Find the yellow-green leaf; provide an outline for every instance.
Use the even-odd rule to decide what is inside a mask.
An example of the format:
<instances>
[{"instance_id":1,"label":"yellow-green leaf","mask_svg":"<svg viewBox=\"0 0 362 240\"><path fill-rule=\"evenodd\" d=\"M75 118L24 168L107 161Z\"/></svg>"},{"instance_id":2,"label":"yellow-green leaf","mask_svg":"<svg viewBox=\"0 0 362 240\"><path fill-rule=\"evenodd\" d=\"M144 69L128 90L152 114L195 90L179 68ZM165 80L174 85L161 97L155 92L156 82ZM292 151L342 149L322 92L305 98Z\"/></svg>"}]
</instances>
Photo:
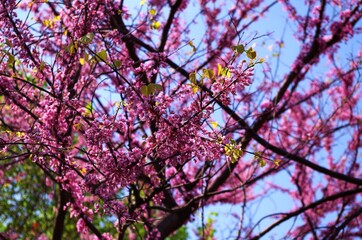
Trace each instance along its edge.
<instances>
[{"instance_id":1,"label":"yellow-green leaf","mask_svg":"<svg viewBox=\"0 0 362 240\"><path fill-rule=\"evenodd\" d=\"M80 42L83 44L87 45L91 43L94 37L94 33L88 33L88 34L80 38Z\"/></svg>"},{"instance_id":2,"label":"yellow-green leaf","mask_svg":"<svg viewBox=\"0 0 362 240\"><path fill-rule=\"evenodd\" d=\"M77 42L73 42L73 40L69 45L65 47L65 49L68 53L72 55L73 54L77 51L78 47L78 43Z\"/></svg>"},{"instance_id":3,"label":"yellow-green leaf","mask_svg":"<svg viewBox=\"0 0 362 240\"><path fill-rule=\"evenodd\" d=\"M140 90L143 95L148 96L153 95L163 90L162 86L158 84L153 83L149 83L151 84L141 86Z\"/></svg>"},{"instance_id":4,"label":"yellow-green leaf","mask_svg":"<svg viewBox=\"0 0 362 240\"><path fill-rule=\"evenodd\" d=\"M262 158L262 155L260 151L258 151L254 153L254 160L258 161L258 162L260 166L260 167L264 167L266 164L266 160Z\"/></svg>"},{"instance_id":5,"label":"yellow-green leaf","mask_svg":"<svg viewBox=\"0 0 362 240\"><path fill-rule=\"evenodd\" d=\"M42 71L43 71L45 67L45 63L46 62L42 61L39 66L39 70Z\"/></svg>"},{"instance_id":6,"label":"yellow-green leaf","mask_svg":"<svg viewBox=\"0 0 362 240\"><path fill-rule=\"evenodd\" d=\"M115 67L119 68L119 66L120 68L122 64L120 60L114 60L113 62Z\"/></svg>"},{"instance_id":7,"label":"yellow-green leaf","mask_svg":"<svg viewBox=\"0 0 362 240\"><path fill-rule=\"evenodd\" d=\"M193 72L189 74L189 78L192 83L195 84L197 83L196 76L196 72Z\"/></svg>"},{"instance_id":8,"label":"yellow-green leaf","mask_svg":"<svg viewBox=\"0 0 362 240\"><path fill-rule=\"evenodd\" d=\"M154 83L150 83L149 85L148 83L148 87L152 95L153 94L157 93L163 90L162 86L159 84Z\"/></svg>"},{"instance_id":9,"label":"yellow-green leaf","mask_svg":"<svg viewBox=\"0 0 362 240\"><path fill-rule=\"evenodd\" d=\"M84 52L84 59L87 63L89 60L89 54L86 52Z\"/></svg>"},{"instance_id":10,"label":"yellow-green leaf","mask_svg":"<svg viewBox=\"0 0 362 240\"><path fill-rule=\"evenodd\" d=\"M245 50L244 45L242 44L234 46L231 47L231 48L234 52L238 54L242 54Z\"/></svg>"},{"instance_id":11,"label":"yellow-green leaf","mask_svg":"<svg viewBox=\"0 0 362 240\"><path fill-rule=\"evenodd\" d=\"M153 16L155 16L157 13L156 9L152 8L149 10L149 14Z\"/></svg>"},{"instance_id":12,"label":"yellow-green leaf","mask_svg":"<svg viewBox=\"0 0 362 240\"><path fill-rule=\"evenodd\" d=\"M264 167L266 165L266 161L264 159L260 159L259 162L260 167Z\"/></svg>"},{"instance_id":13,"label":"yellow-green leaf","mask_svg":"<svg viewBox=\"0 0 362 240\"><path fill-rule=\"evenodd\" d=\"M232 150L232 146L230 144L226 144L224 148L225 154L228 156L232 155L230 153Z\"/></svg>"},{"instance_id":14,"label":"yellow-green leaf","mask_svg":"<svg viewBox=\"0 0 362 240\"><path fill-rule=\"evenodd\" d=\"M214 121L210 122L210 123L213 129L217 128L219 125L217 122Z\"/></svg>"},{"instance_id":15,"label":"yellow-green leaf","mask_svg":"<svg viewBox=\"0 0 362 240\"><path fill-rule=\"evenodd\" d=\"M199 88L196 84L186 84L189 85L191 87L193 94L196 94L198 92Z\"/></svg>"},{"instance_id":16,"label":"yellow-green leaf","mask_svg":"<svg viewBox=\"0 0 362 240\"><path fill-rule=\"evenodd\" d=\"M85 109L85 113L83 114L87 117L91 116L91 115L93 111L93 107L92 102L90 102L86 105Z\"/></svg>"},{"instance_id":17,"label":"yellow-green leaf","mask_svg":"<svg viewBox=\"0 0 362 240\"><path fill-rule=\"evenodd\" d=\"M261 152L259 151L258 151L254 153L254 160L259 160L261 156Z\"/></svg>"},{"instance_id":18,"label":"yellow-green leaf","mask_svg":"<svg viewBox=\"0 0 362 240\"><path fill-rule=\"evenodd\" d=\"M196 52L196 48L194 44L193 45L193 41L189 41L188 44L188 45L192 47L192 51L195 52Z\"/></svg>"},{"instance_id":19,"label":"yellow-green leaf","mask_svg":"<svg viewBox=\"0 0 362 240\"><path fill-rule=\"evenodd\" d=\"M223 68L219 62L218 64L218 76L220 76L222 74Z\"/></svg>"},{"instance_id":20,"label":"yellow-green leaf","mask_svg":"<svg viewBox=\"0 0 362 240\"><path fill-rule=\"evenodd\" d=\"M198 92L199 88L197 85L192 85L192 90L193 94L196 94Z\"/></svg>"},{"instance_id":21,"label":"yellow-green leaf","mask_svg":"<svg viewBox=\"0 0 362 240\"><path fill-rule=\"evenodd\" d=\"M153 29L159 30L161 26L161 23L158 21L152 21L150 28Z\"/></svg>"},{"instance_id":22,"label":"yellow-green leaf","mask_svg":"<svg viewBox=\"0 0 362 240\"><path fill-rule=\"evenodd\" d=\"M239 148L237 145L234 149L233 154L236 158L238 158L242 156L243 155L243 151L240 149Z\"/></svg>"},{"instance_id":23,"label":"yellow-green leaf","mask_svg":"<svg viewBox=\"0 0 362 240\"><path fill-rule=\"evenodd\" d=\"M53 20L55 22L60 21L60 15L56 16L55 16Z\"/></svg>"},{"instance_id":24,"label":"yellow-green leaf","mask_svg":"<svg viewBox=\"0 0 362 240\"><path fill-rule=\"evenodd\" d=\"M280 159L276 159L273 161L276 166L279 166L281 161Z\"/></svg>"},{"instance_id":25,"label":"yellow-green leaf","mask_svg":"<svg viewBox=\"0 0 362 240\"><path fill-rule=\"evenodd\" d=\"M44 19L42 23L47 27L52 28L53 28L53 21L50 19L46 19L45 21Z\"/></svg>"},{"instance_id":26,"label":"yellow-green leaf","mask_svg":"<svg viewBox=\"0 0 362 240\"><path fill-rule=\"evenodd\" d=\"M11 40L7 39L5 41L6 45L10 47L11 49L13 46L13 44L9 41Z\"/></svg>"},{"instance_id":27,"label":"yellow-green leaf","mask_svg":"<svg viewBox=\"0 0 362 240\"><path fill-rule=\"evenodd\" d=\"M103 50L99 52L96 54L96 57L97 61L102 62L100 61L105 62L106 62L107 58L107 54L106 50Z\"/></svg>"},{"instance_id":28,"label":"yellow-green leaf","mask_svg":"<svg viewBox=\"0 0 362 240\"><path fill-rule=\"evenodd\" d=\"M231 73L229 69L225 67L224 69L221 65L221 64L218 63L218 76L222 76L230 78L231 77Z\"/></svg>"},{"instance_id":29,"label":"yellow-green leaf","mask_svg":"<svg viewBox=\"0 0 362 240\"><path fill-rule=\"evenodd\" d=\"M43 24L47 27L52 28L54 27L54 23L60 21L60 16L58 16L60 15L56 16L52 19L45 19L43 22Z\"/></svg>"},{"instance_id":30,"label":"yellow-green leaf","mask_svg":"<svg viewBox=\"0 0 362 240\"><path fill-rule=\"evenodd\" d=\"M76 123L75 125L74 123L74 128L79 131L80 130L82 129L82 124L80 123Z\"/></svg>"},{"instance_id":31,"label":"yellow-green leaf","mask_svg":"<svg viewBox=\"0 0 362 240\"><path fill-rule=\"evenodd\" d=\"M121 104L121 103L117 101L117 102L114 103L114 106L118 108L120 108Z\"/></svg>"},{"instance_id":32,"label":"yellow-green leaf","mask_svg":"<svg viewBox=\"0 0 362 240\"><path fill-rule=\"evenodd\" d=\"M149 89L147 85L142 85L144 86L141 86L140 90L143 95L148 96L150 95L150 93Z\"/></svg>"},{"instance_id":33,"label":"yellow-green leaf","mask_svg":"<svg viewBox=\"0 0 362 240\"><path fill-rule=\"evenodd\" d=\"M242 151L239 145L237 145L237 144L234 140L230 139L230 143L225 145L224 149L226 156L229 156L232 163L235 163L243 154L243 149Z\"/></svg>"},{"instance_id":34,"label":"yellow-green leaf","mask_svg":"<svg viewBox=\"0 0 362 240\"><path fill-rule=\"evenodd\" d=\"M211 69L203 69L203 76L211 80L215 79L214 78L214 71Z\"/></svg>"},{"instance_id":35,"label":"yellow-green leaf","mask_svg":"<svg viewBox=\"0 0 362 240\"><path fill-rule=\"evenodd\" d=\"M15 61L15 59L14 55L13 55L9 53L7 53L8 57L7 63L8 65L8 67L12 67Z\"/></svg>"},{"instance_id":36,"label":"yellow-green leaf","mask_svg":"<svg viewBox=\"0 0 362 240\"><path fill-rule=\"evenodd\" d=\"M256 51L255 51L250 47L246 52L248 58L252 60L256 58Z\"/></svg>"}]
</instances>

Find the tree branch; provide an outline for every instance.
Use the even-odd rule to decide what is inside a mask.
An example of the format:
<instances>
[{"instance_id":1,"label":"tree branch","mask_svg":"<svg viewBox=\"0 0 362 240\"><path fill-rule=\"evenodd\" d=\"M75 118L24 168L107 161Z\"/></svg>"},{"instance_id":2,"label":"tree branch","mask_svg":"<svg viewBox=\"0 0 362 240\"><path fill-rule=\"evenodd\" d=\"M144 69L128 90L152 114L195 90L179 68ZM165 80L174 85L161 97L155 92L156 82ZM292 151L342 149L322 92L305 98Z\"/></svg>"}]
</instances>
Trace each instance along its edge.
<instances>
[{"instance_id":1,"label":"tree branch","mask_svg":"<svg viewBox=\"0 0 362 240\"><path fill-rule=\"evenodd\" d=\"M270 231L277 226L293 217L294 217L310 209L317 207L317 206L326 202L335 200L339 198L344 197L362 192L362 188L358 188L356 189L338 193L328 197L323 198L308 205L297 210L293 212L287 213L284 214L287 216L279 220L271 225L261 233L258 235L252 238L252 240L256 240L259 239Z\"/></svg>"},{"instance_id":2,"label":"tree branch","mask_svg":"<svg viewBox=\"0 0 362 240\"><path fill-rule=\"evenodd\" d=\"M66 204L70 201L70 193L63 189L62 190L60 185L59 187L59 191L60 201L58 208L57 215L54 226L52 239L55 240L61 240L64 229L65 219L67 212L66 207L65 209Z\"/></svg>"}]
</instances>

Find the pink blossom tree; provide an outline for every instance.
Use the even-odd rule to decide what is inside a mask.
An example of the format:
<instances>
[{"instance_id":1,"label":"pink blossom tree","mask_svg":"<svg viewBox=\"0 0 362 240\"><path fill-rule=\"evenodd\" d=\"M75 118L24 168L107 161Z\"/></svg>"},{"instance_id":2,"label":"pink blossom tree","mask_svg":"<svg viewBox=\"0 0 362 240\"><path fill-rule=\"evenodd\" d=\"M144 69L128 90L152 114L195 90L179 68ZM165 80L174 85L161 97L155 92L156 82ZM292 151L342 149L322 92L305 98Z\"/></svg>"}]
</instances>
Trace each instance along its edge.
<instances>
[{"instance_id":1,"label":"pink blossom tree","mask_svg":"<svg viewBox=\"0 0 362 240\"><path fill-rule=\"evenodd\" d=\"M238 0L230 1L144 0L135 2L94 0L0 0L0 11L0 233L0 239L145 239L183 239L186 235L185 224L194 219L197 212L218 203L240 206L240 210L232 214L238 221L237 229L231 236L235 239L256 239L278 232L283 223L290 221L296 222L282 234L289 239L349 239L362 238L362 173L360 168L362 143L361 80L362 48L358 39L361 35L362 0L305 0L302 7L291 0ZM269 23L268 14L282 8L287 15L285 28L294 32L296 58L285 60L291 43L263 29L252 30L252 25ZM277 193L289 200L291 205L257 219L253 215L251 208L273 193ZM204 220L198 234L201 239L215 239L213 221ZM274 54L263 55L263 42L273 43Z\"/></svg>"}]
</instances>

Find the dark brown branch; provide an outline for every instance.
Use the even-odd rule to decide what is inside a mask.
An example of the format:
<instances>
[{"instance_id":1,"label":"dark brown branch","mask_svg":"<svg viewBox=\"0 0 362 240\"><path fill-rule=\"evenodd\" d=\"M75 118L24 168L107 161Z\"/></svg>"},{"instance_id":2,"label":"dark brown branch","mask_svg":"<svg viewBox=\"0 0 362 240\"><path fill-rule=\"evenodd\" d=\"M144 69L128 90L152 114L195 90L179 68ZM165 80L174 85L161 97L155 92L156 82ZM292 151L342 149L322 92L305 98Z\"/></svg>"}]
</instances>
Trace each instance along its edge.
<instances>
[{"instance_id":1,"label":"dark brown branch","mask_svg":"<svg viewBox=\"0 0 362 240\"><path fill-rule=\"evenodd\" d=\"M66 204L70 201L70 193L60 187L59 191L60 201L58 208L57 215L55 222L52 239L55 240L61 240L64 229L65 219L67 212L66 207L65 209Z\"/></svg>"},{"instance_id":2,"label":"dark brown branch","mask_svg":"<svg viewBox=\"0 0 362 240\"><path fill-rule=\"evenodd\" d=\"M310 204L295 211L294 212L286 213L284 218L281 219L271 225L261 233L253 238L251 239L255 240L259 239L270 231L277 226L293 217L294 217L310 209L317 207L318 205L344 197L362 192L362 188L358 188L356 189L338 193L328 197L323 198Z\"/></svg>"},{"instance_id":3,"label":"dark brown branch","mask_svg":"<svg viewBox=\"0 0 362 240\"><path fill-rule=\"evenodd\" d=\"M170 30L173 20L175 17L175 15L182 2L182 0L177 0L175 4L172 6L166 23L164 27L163 28L162 37L161 35L161 40L159 48L158 47L159 52L163 52L168 39L168 34Z\"/></svg>"},{"instance_id":4,"label":"dark brown branch","mask_svg":"<svg viewBox=\"0 0 362 240\"><path fill-rule=\"evenodd\" d=\"M294 154L286 151L278 147L271 144L262 138L254 132L252 135L253 139L254 139L263 146L268 149L281 156L283 156L298 163L308 167L319 172L334 178L347 182L355 184L362 186L362 179L356 178L343 174L330 170L314 163L304 158Z\"/></svg>"},{"instance_id":5,"label":"dark brown branch","mask_svg":"<svg viewBox=\"0 0 362 240\"><path fill-rule=\"evenodd\" d=\"M360 208L356 211L354 211L352 210L350 214L346 218L344 222L338 227L333 230L332 235L325 239L331 240L338 239L337 236L338 236L340 231L344 229L347 225L347 224L353 220L357 219L358 216L362 214L362 208Z\"/></svg>"},{"instance_id":6,"label":"dark brown branch","mask_svg":"<svg viewBox=\"0 0 362 240\"><path fill-rule=\"evenodd\" d=\"M99 231L88 219L85 215L84 217L84 214L81 214L81 218L83 219L87 226L98 238L98 239L102 240L105 238L102 235L101 231L100 233Z\"/></svg>"}]
</instances>

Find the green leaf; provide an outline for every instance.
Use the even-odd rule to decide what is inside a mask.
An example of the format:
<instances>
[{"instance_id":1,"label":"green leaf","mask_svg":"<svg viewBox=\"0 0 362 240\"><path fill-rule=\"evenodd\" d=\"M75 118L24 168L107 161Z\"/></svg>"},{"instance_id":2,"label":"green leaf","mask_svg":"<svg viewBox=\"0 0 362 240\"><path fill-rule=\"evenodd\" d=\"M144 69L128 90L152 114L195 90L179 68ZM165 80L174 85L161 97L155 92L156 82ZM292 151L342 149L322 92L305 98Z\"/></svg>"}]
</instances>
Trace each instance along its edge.
<instances>
[{"instance_id":1,"label":"green leaf","mask_svg":"<svg viewBox=\"0 0 362 240\"><path fill-rule=\"evenodd\" d=\"M15 59L14 55L13 55L9 53L7 53L8 57L7 64L9 68L12 67L15 61Z\"/></svg>"},{"instance_id":2,"label":"green leaf","mask_svg":"<svg viewBox=\"0 0 362 240\"><path fill-rule=\"evenodd\" d=\"M232 163L235 163L243 154L244 153L240 146L232 139L230 139L230 143L225 145L224 149L225 153L225 155L230 157Z\"/></svg>"},{"instance_id":3,"label":"green leaf","mask_svg":"<svg viewBox=\"0 0 362 240\"><path fill-rule=\"evenodd\" d=\"M203 76L211 80L215 79L214 78L214 71L211 69L203 69Z\"/></svg>"},{"instance_id":4,"label":"green leaf","mask_svg":"<svg viewBox=\"0 0 362 240\"><path fill-rule=\"evenodd\" d=\"M13 47L12 42L11 44L10 40L6 39L5 41L6 45L10 47L11 49Z\"/></svg>"},{"instance_id":5,"label":"green leaf","mask_svg":"<svg viewBox=\"0 0 362 240\"><path fill-rule=\"evenodd\" d=\"M90 117L91 116L93 111L93 107L92 102L90 102L86 105L85 109L85 113L83 114L87 117Z\"/></svg>"},{"instance_id":6,"label":"green leaf","mask_svg":"<svg viewBox=\"0 0 362 240\"><path fill-rule=\"evenodd\" d=\"M209 123L211 124L209 125L211 125L213 129L217 128L219 125L217 122L213 121Z\"/></svg>"},{"instance_id":7,"label":"green leaf","mask_svg":"<svg viewBox=\"0 0 362 240\"><path fill-rule=\"evenodd\" d=\"M234 52L238 54L242 54L245 50L244 45L242 44L234 46L231 47L231 48Z\"/></svg>"},{"instance_id":8,"label":"green leaf","mask_svg":"<svg viewBox=\"0 0 362 240\"><path fill-rule=\"evenodd\" d=\"M210 212L210 215L216 217L220 214L217 212Z\"/></svg>"},{"instance_id":9,"label":"green leaf","mask_svg":"<svg viewBox=\"0 0 362 240\"><path fill-rule=\"evenodd\" d=\"M87 45L91 43L94 37L94 33L88 33L88 34L80 38L80 42L83 44Z\"/></svg>"},{"instance_id":10,"label":"green leaf","mask_svg":"<svg viewBox=\"0 0 362 240\"><path fill-rule=\"evenodd\" d=\"M160 84L150 83L151 84L141 86L140 90L143 95L148 96L153 95L163 90L162 86Z\"/></svg>"},{"instance_id":11,"label":"green leaf","mask_svg":"<svg viewBox=\"0 0 362 240\"><path fill-rule=\"evenodd\" d=\"M116 60L113 61L115 67L119 68L120 66L121 68L122 63L120 62L122 61Z\"/></svg>"},{"instance_id":12,"label":"green leaf","mask_svg":"<svg viewBox=\"0 0 362 240\"><path fill-rule=\"evenodd\" d=\"M36 84L37 84L37 79L32 75L29 74L25 75L25 80L31 83Z\"/></svg>"},{"instance_id":13,"label":"green leaf","mask_svg":"<svg viewBox=\"0 0 362 240\"><path fill-rule=\"evenodd\" d=\"M152 21L150 28L152 29L159 30L161 26L161 23L158 21Z\"/></svg>"},{"instance_id":14,"label":"green leaf","mask_svg":"<svg viewBox=\"0 0 362 240\"><path fill-rule=\"evenodd\" d=\"M250 47L246 52L248 58L252 60L256 58L256 51L255 51Z\"/></svg>"},{"instance_id":15,"label":"green leaf","mask_svg":"<svg viewBox=\"0 0 362 240\"><path fill-rule=\"evenodd\" d=\"M232 151L232 146L230 144L226 144L224 148L225 153L228 157L229 156L231 151Z\"/></svg>"},{"instance_id":16,"label":"green leaf","mask_svg":"<svg viewBox=\"0 0 362 240\"><path fill-rule=\"evenodd\" d=\"M149 11L149 13L150 15L155 16L157 14L157 10L153 8L152 7Z\"/></svg>"},{"instance_id":17,"label":"green leaf","mask_svg":"<svg viewBox=\"0 0 362 240\"><path fill-rule=\"evenodd\" d=\"M259 161L260 167L264 167L266 165L266 161L264 159L260 159Z\"/></svg>"},{"instance_id":18,"label":"green leaf","mask_svg":"<svg viewBox=\"0 0 362 240\"><path fill-rule=\"evenodd\" d=\"M221 66L222 65L218 63L218 76L222 75L223 69L223 67Z\"/></svg>"},{"instance_id":19,"label":"green leaf","mask_svg":"<svg viewBox=\"0 0 362 240\"><path fill-rule=\"evenodd\" d=\"M154 83L150 83L148 86L151 92L151 93L155 93L159 92L163 90L162 86L159 84Z\"/></svg>"},{"instance_id":20,"label":"green leaf","mask_svg":"<svg viewBox=\"0 0 362 240\"><path fill-rule=\"evenodd\" d=\"M236 159L242 156L243 152L241 149L237 148L235 148L233 154L233 155Z\"/></svg>"},{"instance_id":21,"label":"green leaf","mask_svg":"<svg viewBox=\"0 0 362 240\"><path fill-rule=\"evenodd\" d=\"M167 237L166 240L186 240L188 239L188 235L187 228L186 226L182 226L182 227L178 229L175 233Z\"/></svg>"},{"instance_id":22,"label":"green leaf","mask_svg":"<svg viewBox=\"0 0 362 240\"><path fill-rule=\"evenodd\" d=\"M42 61L39 66L39 70L42 71L43 71L45 67L45 63L46 62Z\"/></svg>"},{"instance_id":23,"label":"green leaf","mask_svg":"<svg viewBox=\"0 0 362 240\"><path fill-rule=\"evenodd\" d=\"M73 40L69 45L65 47L65 49L68 53L72 55L73 54L77 51L78 47L78 43L77 42L73 42Z\"/></svg>"},{"instance_id":24,"label":"green leaf","mask_svg":"<svg viewBox=\"0 0 362 240\"><path fill-rule=\"evenodd\" d=\"M266 164L265 158L264 160L262 157L262 153L259 151L258 151L254 153L254 160L258 161L258 162L260 166L260 167L264 167Z\"/></svg>"},{"instance_id":25,"label":"green leaf","mask_svg":"<svg viewBox=\"0 0 362 240\"><path fill-rule=\"evenodd\" d=\"M219 75L230 78L231 77L231 73L229 69L226 67L224 68L221 66L222 65L218 63L218 76L221 76Z\"/></svg>"},{"instance_id":26,"label":"green leaf","mask_svg":"<svg viewBox=\"0 0 362 240\"><path fill-rule=\"evenodd\" d=\"M88 63L89 59L89 54L86 52L84 52L84 58Z\"/></svg>"},{"instance_id":27,"label":"green leaf","mask_svg":"<svg viewBox=\"0 0 362 240\"><path fill-rule=\"evenodd\" d=\"M188 45L192 47L192 51L195 52L196 52L196 48L192 41L190 41L189 40Z\"/></svg>"},{"instance_id":28,"label":"green leaf","mask_svg":"<svg viewBox=\"0 0 362 240\"><path fill-rule=\"evenodd\" d=\"M196 84L186 84L189 85L192 89L193 94L196 94L198 92L199 88Z\"/></svg>"},{"instance_id":29,"label":"green leaf","mask_svg":"<svg viewBox=\"0 0 362 240\"><path fill-rule=\"evenodd\" d=\"M147 85L142 85L144 86L141 86L140 90L143 95L148 96L150 95L149 89Z\"/></svg>"},{"instance_id":30,"label":"green leaf","mask_svg":"<svg viewBox=\"0 0 362 240\"><path fill-rule=\"evenodd\" d=\"M106 62L107 58L107 54L106 50L103 50L101 51L96 54L96 58L98 62Z\"/></svg>"},{"instance_id":31,"label":"green leaf","mask_svg":"<svg viewBox=\"0 0 362 240\"><path fill-rule=\"evenodd\" d=\"M190 72L189 77L190 81L194 84L197 84L196 75L196 71L191 73Z\"/></svg>"},{"instance_id":32,"label":"green leaf","mask_svg":"<svg viewBox=\"0 0 362 240\"><path fill-rule=\"evenodd\" d=\"M280 159L276 159L272 162L277 166L279 166L281 161Z\"/></svg>"}]
</instances>

